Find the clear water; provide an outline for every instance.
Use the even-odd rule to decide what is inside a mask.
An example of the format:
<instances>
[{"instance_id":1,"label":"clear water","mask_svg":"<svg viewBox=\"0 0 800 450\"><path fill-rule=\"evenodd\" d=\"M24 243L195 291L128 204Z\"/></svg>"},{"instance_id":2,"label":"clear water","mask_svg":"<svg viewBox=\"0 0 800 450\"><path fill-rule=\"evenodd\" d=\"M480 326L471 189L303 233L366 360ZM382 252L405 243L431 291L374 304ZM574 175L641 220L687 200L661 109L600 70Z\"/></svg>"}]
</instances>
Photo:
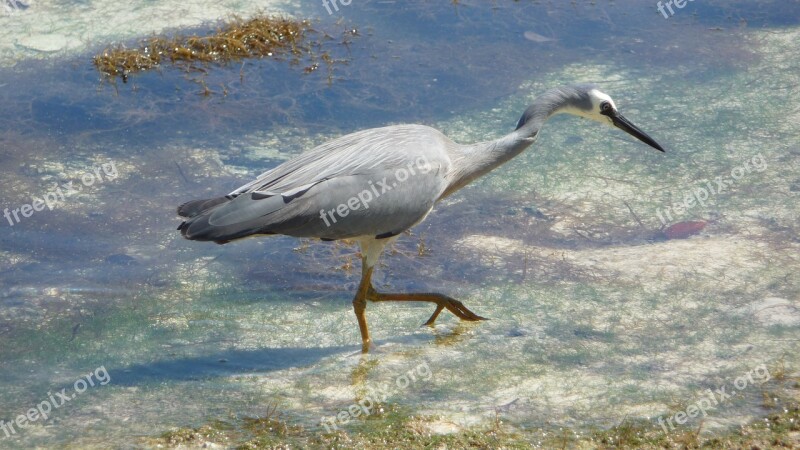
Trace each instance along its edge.
<instances>
[{"instance_id":1,"label":"clear water","mask_svg":"<svg viewBox=\"0 0 800 450\"><path fill-rule=\"evenodd\" d=\"M523 429L569 426L578 430L619 424L625 417L664 418L697 401L705 390L726 386L739 394L709 413L702 430L711 433L762 414L759 379L740 390L732 387L738 378L757 369L797 371L800 316L798 213L800 206L800 120L798 55L800 3L697 0L665 20L652 2L415 1L395 2L356 0L330 16L318 1L264 3L266 10L319 19L315 27L333 34L356 27L359 35L343 46L340 34L325 45L350 63L335 65L331 84L324 69L305 75L301 67L277 61L251 61L192 75L173 69L133 76L128 84L101 83L90 58L108 44L164 30L213 28L202 21L252 10L235 2L198 3L184 11L178 3L133 2L106 23L96 18L120 5L76 1L38 2L0 18L0 158L1 208L15 209L71 181L82 190L13 224L0 219L0 420L9 422L92 372L95 385L8 438L0 428L0 447L141 446L143 437L224 418L261 415L274 403L288 419L312 429L353 402L355 393L389 382L427 362L432 376L393 390L387 400L441 418L441 429L485 423L500 414L506 422ZM327 139L364 128L410 122L434 125L459 142L486 140L510 131L527 104L548 86L593 81L614 97L622 112L669 149L663 156L613 130L573 118L553 118L533 148L447 201L384 257L375 278L378 289L440 291L457 297L491 321L466 325L444 314L435 329L421 328L430 306L368 305L368 315L379 350L362 361L358 331L350 303L360 270L356 247L277 237L218 246L181 240L173 208L186 200L228 192L260 172ZM690 239L664 239L664 209L719 176L727 187L667 223L706 220L709 226ZM34 36L62 34L69 43L45 53ZM200 80L216 93L204 97Z\"/></svg>"}]
</instances>

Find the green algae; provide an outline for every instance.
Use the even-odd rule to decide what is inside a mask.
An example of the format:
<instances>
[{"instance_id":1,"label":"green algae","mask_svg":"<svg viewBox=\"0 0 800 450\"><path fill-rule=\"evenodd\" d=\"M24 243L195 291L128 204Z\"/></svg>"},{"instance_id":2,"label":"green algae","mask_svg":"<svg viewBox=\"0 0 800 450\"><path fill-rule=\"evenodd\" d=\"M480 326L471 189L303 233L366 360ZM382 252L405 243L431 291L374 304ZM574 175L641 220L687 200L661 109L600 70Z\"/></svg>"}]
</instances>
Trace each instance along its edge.
<instances>
[{"instance_id":1,"label":"green algae","mask_svg":"<svg viewBox=\"0 0 800 450\"><path fill-rule=\"evenodd\" d=\"M410 409L394 404L384 405L379 412L362 419L346 429L329 432L289 425L290 419L278 419L272 414L260 419L249 418L224 422L215 422L195 428L183 428L168 432L157 438L145 439L146 445L162 448L173 448L177 446L200 447L222 445L239 449L314 448L341 449L371 449L490 448L661 449L681 448L686 449L795 448L800 442L800 379L785 376L772 383L765 396L773 399L769 405L765 404L763 417L752 420L738 429L711 436L702 435L699 428L684 427L667 431L650 421L625 418L622 422L607 429L599 429L583 432L565 428L522 428L505 422L500 414L488 424L458 429L444 434L433 432L431 427L441 423L442 417L415 414Z\"/></svg>"}]
</instances>

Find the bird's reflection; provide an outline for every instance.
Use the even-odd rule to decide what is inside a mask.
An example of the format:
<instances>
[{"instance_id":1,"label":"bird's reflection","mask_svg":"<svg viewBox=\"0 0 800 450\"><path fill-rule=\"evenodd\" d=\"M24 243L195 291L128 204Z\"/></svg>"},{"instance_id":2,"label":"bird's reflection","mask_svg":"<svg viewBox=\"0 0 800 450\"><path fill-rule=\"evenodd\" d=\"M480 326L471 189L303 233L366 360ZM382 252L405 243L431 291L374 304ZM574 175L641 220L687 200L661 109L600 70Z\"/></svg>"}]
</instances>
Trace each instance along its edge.
<instances>
[{"instance_id":1,"label":"bird's reflection","mask_svg":"<svg viewBox=\"0 0 800 450\"><path fill-rule=\"evenodd\" d=\"M434 343L438 346L448 347L465 341L472 335L472 331L476 322L470 322L458 321L453 328L434 328L433 332L434 336Z\"/></svg>"},{"instance_id":2,"label":"bird's reflection","mask_svg":"<svg viewBox=\"0 0 800 450\"><path fill-rule=\"evenodd\" d=\"M410 361L415 363L414 367L410 367L406 374L398 374L397 380L389 380L393 383L398 380L404 381L402 377L407 375L415 381L416 377L427 381L432 375L430 368L425 360L421 357L422 349L411 350L407 348L396 351L386 351L386 347L382 348L378 347L376 352L360 354L358 362L352 370L351 375L351 381L355 395L354 401L357 403L366 400L375 400L375 386L388 383L386 379L379 379L375 371L380 366L381 362L393 359L401 359ZM452 327L432 327L433 339L433 345L437 347L449 347L466 341L473 335L472 331L477 323L460 321Z\"/></svg>"}]
</instances>

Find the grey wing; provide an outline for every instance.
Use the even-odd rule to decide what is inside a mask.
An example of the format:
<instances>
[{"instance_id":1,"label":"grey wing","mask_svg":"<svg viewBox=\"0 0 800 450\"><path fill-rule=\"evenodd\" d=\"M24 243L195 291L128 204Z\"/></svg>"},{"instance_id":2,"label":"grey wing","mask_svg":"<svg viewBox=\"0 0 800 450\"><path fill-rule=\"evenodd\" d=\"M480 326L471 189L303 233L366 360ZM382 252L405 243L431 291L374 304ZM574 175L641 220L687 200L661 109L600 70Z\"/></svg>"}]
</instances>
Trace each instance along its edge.
<instances>
[{"instance_id":1,"label":"grey wing","mask_svg":"<svg viewBox=\"0 0 800 450\"><path fill-rule=\"evenodd\" d=\"M301 237L317 237L325 239L339 239L366 236L385 238L400 234L422 220L430 211L444 187L436 170L426 173L416 171L416 175L402 176L403 181L397 178L395 171L386 170L336 177L317 184L303 196L288 204L280 211L276 213L269 228L271 232Z\"/></svg>"},{"instance_id":2,"label":"grey wing","mask_svg":"<svg viewBox=\"0 0 800 450\"><path fill-rule=\"evenodd\" d=\"M366 173L374 170L402 168L422 157L430 162L450 162L445 148L450 141L436 129L419 125L400 125L366 130L347 135L328 142L298 156L262 174L253 181L235 190L229 194L234 196L246 192L259 192L272 195L279 194L291 195L321 181L339 176Z\"/></svg>"},{"instance_id":3,"label":"grey wing","mask_svg":"<svg viewBox=\"0 0 800 450\"><path fill-rule=\"evenodd\" d=\"M400 233L422 220L446 188L445 174L451 169L447 147L450 141L435 129L421 126L394 126L355 133L329 142L262 174L255 180L229 194L229 200L187 221L182 227L183 235L190 239L225 241L256 234L283 234L301 237L319 237L325 239L338 239L368 235L387 237Z\"/></svg>"}]
</instances>

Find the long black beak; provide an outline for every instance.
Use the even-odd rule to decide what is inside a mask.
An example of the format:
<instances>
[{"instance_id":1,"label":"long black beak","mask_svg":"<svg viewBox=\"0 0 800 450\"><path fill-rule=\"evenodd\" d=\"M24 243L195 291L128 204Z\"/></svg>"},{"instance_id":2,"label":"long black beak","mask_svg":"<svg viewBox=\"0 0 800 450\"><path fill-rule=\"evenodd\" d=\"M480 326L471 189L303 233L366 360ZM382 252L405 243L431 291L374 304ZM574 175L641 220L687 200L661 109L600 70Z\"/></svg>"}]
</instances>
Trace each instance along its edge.
<instances>
[{"instance_id":1,"label":"long black beak","mask_svg":"<svg viewBox=\"0 0 800 450\"><path fill-rule=\"evenodd\" d=\"M610 116L614 125L622 130L654 148L662 152L666 152L656 141L633 124L620 114L616 113Z\"/></svg>"}]
</instances>

